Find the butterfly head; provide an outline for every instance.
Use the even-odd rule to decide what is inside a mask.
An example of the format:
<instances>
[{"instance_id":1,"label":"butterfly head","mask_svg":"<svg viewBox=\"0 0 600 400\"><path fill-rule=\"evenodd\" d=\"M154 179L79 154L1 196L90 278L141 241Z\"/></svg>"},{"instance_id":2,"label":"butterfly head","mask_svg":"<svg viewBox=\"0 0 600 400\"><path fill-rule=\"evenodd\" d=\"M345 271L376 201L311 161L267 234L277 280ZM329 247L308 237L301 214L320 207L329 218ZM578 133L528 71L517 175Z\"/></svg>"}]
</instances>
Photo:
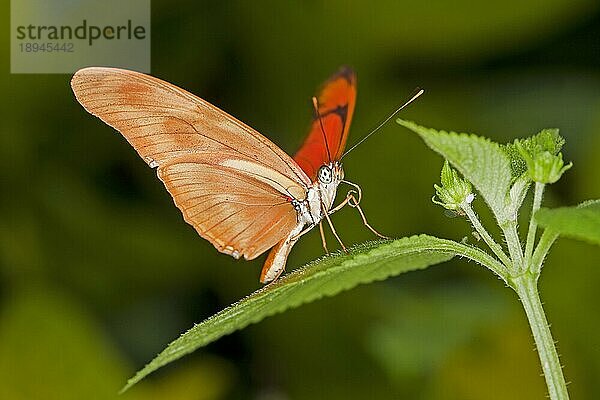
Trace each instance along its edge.
<instances>
[{"instance_id":1,"label":"butterfly head","mask_svg":"<svg viewBox=\"0 0 600 400\"><path fill-rule=\"evenodd\" d=\"M319 169L317 175L318 182L324 185L327 185L332 183L339 184L340 181L344 179L344 173L341 162L335 161L334 162L327 164L322 165Z\"/></svg>"},{"instance_id":2,"label":"butterfly head","mask_svg":"<svg viewBox=\"0 0 600 400\"><path fill-rule=\"evenodd\" d=\"M335 199L338 186L344 178L344 173L342 165L339 161L332 161L332 162L324 164L320 167L317 173L317 178L313 185L314 204L311 205L311 212L312 216L311 221L320 221L324 216L322 213L324 205L327 210L331 208ZM309 192L308 197L310 203L311 194Z\"/></svg>"}]
</instances>

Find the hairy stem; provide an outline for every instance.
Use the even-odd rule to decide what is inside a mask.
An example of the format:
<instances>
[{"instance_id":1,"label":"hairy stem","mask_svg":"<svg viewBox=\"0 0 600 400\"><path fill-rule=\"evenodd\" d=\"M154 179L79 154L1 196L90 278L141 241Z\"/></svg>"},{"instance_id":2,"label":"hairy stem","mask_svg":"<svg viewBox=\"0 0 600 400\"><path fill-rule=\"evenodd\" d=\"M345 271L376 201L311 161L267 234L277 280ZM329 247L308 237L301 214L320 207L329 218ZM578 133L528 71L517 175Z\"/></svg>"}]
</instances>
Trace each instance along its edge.
<instances>
[{"instance_id":1,"label":"hairy stem","mask_svg":"<svg viewBox=\"0 0 600 400\"><path fill-rule=\"evenodd\" d=\"M481 223L476 214L472 208L469 203L463 203L461 206L462 209L466 214L469 220L477 232L502 263L507 267L511 265L511 261L505 253L502 248L491 236L485 228Z\"/></svg>"},{"instance_id":2,"label":"hairy stem","mask_svg":"<svg viewBox=\"0 0 600 400\"><path fill-rule=\"evenodd\" d=\"M543 262L551 247L559 235L557 232L549 228L546 228L543 233L535 250L532 256L529 268L532 273L536 275L540 273Z\"/></svg>"},{"instance_id":3,"label":"hairy stem","mask_svg":"<svg viewBox=\"0 0 600 400\"><path fill-rule=\"evenodd\" d=\"M517 229L517 220L510 220L500 225L500 226L504 234L507 245L512 263L512 272L515 274L521 271L525 271L526 268L524 264L523 253L519 236Z\"/></svg>"},{"instance_id":4,"label":"hairy stem","mask_svg":"<svg viewBox=\"0 0 600 400\"><path fill-rule=\"evenodd\" d=\"M535 182L534 197L527 237L525 253L525 263L529 264L532 256L535 242L537 227L537 223L535 218L535 214L540 208L542 200L545 185L543 183Z\"/></svg>"},{"instance_id":5,"label":"hairy stem","mask_svg":"<svg viewBox=\"0 0 600 400\"><path fill-rule=\"evenodd\" d=\"M538 292L537 285L537 276L527 272L516 278L511 279L514 287L524 307L535 341L549 393L550 400L567 400L569 397L565 381L557 352L542 305Z\"/></svg>"}]
</instances>

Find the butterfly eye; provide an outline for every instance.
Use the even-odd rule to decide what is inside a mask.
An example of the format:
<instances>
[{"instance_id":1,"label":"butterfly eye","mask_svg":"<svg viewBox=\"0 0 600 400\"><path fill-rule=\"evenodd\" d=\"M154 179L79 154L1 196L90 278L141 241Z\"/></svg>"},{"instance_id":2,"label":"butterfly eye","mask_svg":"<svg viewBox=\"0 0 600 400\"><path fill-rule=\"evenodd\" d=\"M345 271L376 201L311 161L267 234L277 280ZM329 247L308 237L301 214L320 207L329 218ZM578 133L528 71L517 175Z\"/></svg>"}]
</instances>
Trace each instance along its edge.
<instances>
[{"instance_id":1,"label":"butterfly eye","mask_svg":"<svg viewBox=\"0 0 600 400\"><path fill-rule=\"evenodd\" d=\"M324 184L328 184L332 182L332 171L330 167L326 165L324 165L319 168L318 173L318 179L320 183Z\"/></svg>"}]
</instances>

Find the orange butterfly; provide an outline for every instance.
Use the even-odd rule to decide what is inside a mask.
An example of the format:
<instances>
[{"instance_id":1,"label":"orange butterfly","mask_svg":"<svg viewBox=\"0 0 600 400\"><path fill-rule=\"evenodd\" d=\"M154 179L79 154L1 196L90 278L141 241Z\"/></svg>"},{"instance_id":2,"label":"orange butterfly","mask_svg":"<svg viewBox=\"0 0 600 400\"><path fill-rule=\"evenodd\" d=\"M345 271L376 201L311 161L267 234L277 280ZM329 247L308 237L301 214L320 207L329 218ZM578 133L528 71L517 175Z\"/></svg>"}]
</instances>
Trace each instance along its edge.
<instances>
[{"instance_id":1,"label":"orange butterfly","mask_svg":"<svg viewBox=\"0 0 600 400\"><path fill-rule=\"evenodd\" d=\"M313 99L315 114L309 135L293 159L264 136L216 107L180 88L151 76L123 69L93 67L77 70L70 83L77 99L85 109L119 131L151 168L157 168L158 177L165 185L187 222L220 251L237 258L252 260L271 248L259 281L266 283L274 280L283 272L290 250L299 238L318 224L325 249L322 220L326 219L339 242L345 249L328 216L347 204L358 209L366 226L380 236L368 223L359 205L361 194L358 186L344 180L344 172L341 164L356 99L356 77L351 69L343 67L324 84L318 97ZM338 186L342 181L355 187L337 207L333 206Z\"/></svg>"}]
</instances>

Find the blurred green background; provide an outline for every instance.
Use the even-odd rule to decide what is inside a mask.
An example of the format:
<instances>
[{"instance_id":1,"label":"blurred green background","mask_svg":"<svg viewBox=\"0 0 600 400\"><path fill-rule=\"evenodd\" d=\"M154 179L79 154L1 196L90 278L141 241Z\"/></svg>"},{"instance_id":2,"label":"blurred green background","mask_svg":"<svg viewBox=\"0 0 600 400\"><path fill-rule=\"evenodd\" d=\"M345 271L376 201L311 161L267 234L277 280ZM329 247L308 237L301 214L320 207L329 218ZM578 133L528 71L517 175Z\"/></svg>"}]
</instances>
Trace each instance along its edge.
<instances>
[{"instance_id":1,"label":"blurred green background","mask_svg":"<svg viewBox=\"0 0 600 400\"><path fill-rule=\"evenodd\" d=\"M501 2L443 1L252 1L209 2L152 0L152 73L207 99L263 133L292 154L304 137L310 115L310 95L341 64L353 65L358 75L358 101L349 143L355 142L420 85L428 92L401 115L427 126L478 133L502 142L532 134L545 127L558 127L567 140L565 156L576 165L546 196L546 205L567 205L600 195L600 4L591 0L506 0ZM155 175L116 132L88 114L74 100L67 75L9 75L9 35L2 35L0 178L0 399L115 399L125 380L184 330L259 287L258 276L262 260L242 262L220 254L185 223ZM224 338L160 371L124 395L122 399L354 399L543 399L545 387L526 320L515 295L487 271L458 259L449 263L366 286L286 312ZM413 134L391 123L345 160L346 177L363 185L364 208L376 229L397 237L424 232L457 240L472 233L465 220L449 217L430 201L442 162ZM600 397L599 249L569 240L560 240L548 260L539 285L574 399L592 399ZM347 244L372 239L353 210L340 211L333 219ZM296 267L322 254L317 231L306 236L294 249L287 268ZM2 4L3 21L9 22L8 1ZM474 204L487 218L481 199Z\"/></svg>"}]
</instances>

